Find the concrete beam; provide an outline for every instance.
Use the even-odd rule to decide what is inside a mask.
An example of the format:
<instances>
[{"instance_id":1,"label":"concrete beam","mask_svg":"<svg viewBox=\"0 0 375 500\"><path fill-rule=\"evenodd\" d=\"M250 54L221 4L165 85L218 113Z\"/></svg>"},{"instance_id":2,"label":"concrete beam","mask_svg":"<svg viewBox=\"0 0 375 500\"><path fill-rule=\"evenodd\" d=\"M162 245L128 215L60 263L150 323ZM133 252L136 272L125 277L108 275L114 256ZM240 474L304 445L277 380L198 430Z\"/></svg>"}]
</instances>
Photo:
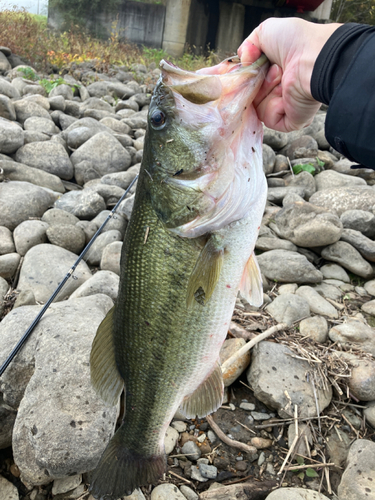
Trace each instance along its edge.
<instances>
[{"instance_id":1,"label":"concrete beam","mask_svg":"<svg viewBox=\"0 0 375 500\"><path fill-rule=\"evenodd\" d=\"M168 0L166 7L166 14L164 27L162 48L170 55L178 57L183 55L185 47L191 0Z\"/></svg>"},{"instance_id":2,"label":"concrete beam","mask_svg":"<svg viewBox=\"0 0 375 500\"><path fill-rule=\"evenodd\" d=\"M311 13L311 17L314 19L323 20L329 20L330 18L331 11L332 5L332 0L324 0L324 1L316 10Z\"/></svg>"},{"instance_id":3,"label":"concrete beam","mask_svg":"<svg viewBox=\"0 0 375 500\"><path fill-rule=\"evenodd\" d=\"M222 57L227 53L234 53L242 42L243 40L243 36L245 17L245 6L238 3L228 3L220 0L220 16L216 42L216 49Z\"/></svg>"}]
</instances>

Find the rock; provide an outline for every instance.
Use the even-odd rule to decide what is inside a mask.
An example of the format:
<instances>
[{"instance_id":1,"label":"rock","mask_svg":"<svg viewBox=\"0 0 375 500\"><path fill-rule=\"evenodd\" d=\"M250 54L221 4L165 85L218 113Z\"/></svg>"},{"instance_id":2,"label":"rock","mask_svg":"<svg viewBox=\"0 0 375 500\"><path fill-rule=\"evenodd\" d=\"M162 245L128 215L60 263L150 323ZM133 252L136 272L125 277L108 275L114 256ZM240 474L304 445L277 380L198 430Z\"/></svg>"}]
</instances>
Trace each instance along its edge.
<instances>
[{"instance_id":1,"label":"rock","mask_svg":"<svg viewBox=\"0 0 375 500\"><path fill-rule=\"evenodd\" d=\"M58 176L62 179L69 180L73 177L73 167L69 157L64 147L60 144L55 142L48 141L46 142L36 142L27 144L19 149L16 154L16 161Z\"/></svg>"},{"instance_id":2,"label":"rock","mask_svg":"<svg viewBox=\"0 0 375 500\"><path fill-rule=\"evenodd\" d=\"M86 100L85 100L83 104L81 104L80 109L80 111L81 115L85 115L86 112L90 110L104 111L107 115L112 114L116 113L115 112L114 108L108 103L104 100L96 97L92 97Z\"/></svg>"},{"instance_id":3,"label":"rock","mask_svg":"<svg viewBox=\"0 0 375 500\"><path fill-rule=\"evenodd\" d=\"M56 479L54 481L52 489L52 494L55 495L62 494L74 489L81 484L82 480L82 476L80 473L79 475L75 475L73 476Z\"/></svg>"},{"instance_id":4,"label":"rock","mask_svg":"<svg viewBox=\"0 0 375 500\"><path fill-rule=\"evenodd\" d=\"M127 224L127 222L122 214L117 213L108 220L105 226L101 232L106 232L110 230L118 230L121 234L122 237L124 237ZM91 226L95 227L95 230L99 229L111 212L108 210L104 210L95 217L90 223Z\"/></svg>"},{"instance_id":5,"label":"rock","mask_svg":"<svg viewBox=\"0 0 375 500\"><path fill-rule=\"evenodd\" d=\"M123 134L128 135L132 132L129 126L122 122L116 119L111 116L109 116L100 120L100 123L111 129L115 132L119 134Z\"/></svg>"},{"instance_id":6,"label":"rock","mask_svg":"<svg viewBox=\"0 0 375 500\"><path fill-rule=\"evenodd\" d=\"M368 294L375 296L375 280L373 280L366 282L364 285L364 287Z\"/></svg>"},{"instance_id":7,"label":"rock","mask_svg":"<svg viewBox=\"0 0 375 500\"><path fill-rule=\"evenodd\" d=\"M120 204L118 208L119 213L122 213L125 217L126 220L129 221L131 216L131 214L134 204L135 196L133 195L129 196L129 194Z\"/></svg>"},{"instance_id":8,"label":"rock","mask_svg":"<svg viewBox=\"0 0 375 500\"><path fill-rule=\"evenodd\" d=\"M286 149L285 154L291 160L302 158L315 158L318 153L318 145L316 141L311 136L307 135L303 135L292 141Z\"/></svg>"},{"instance_id":9,"label":"rock","mask_svg":"<svg viewBox=\"0 0 375 500\"><path fill-rule=\"evenodd\" d=\"M50 135L56 134L60 132L60 129L49 119L41 117L31 117L24 121L24 130L32 130L37 132L41 132L45 134Z\"/></svg>"},{"instance_id":10,"label":"rock","mask_svg":"<svg viewBox=\"0 0 375 500\"><path fill-rule=\"evenodd\" d=\"M197 445L194 441L188 441L182 446L181 451L181 453L185 455L190 461L195 461L199 459L201 455L201 451Z\"/></svg>"},{"instance_id":11,"label":"rock","mask_svg":"<svg viewBox=\"0 0 375 500\"><path fill-rule=\"evenodd\" d=\"M252 362L247 373L248 383L254 392L254 396L269 407L277 410L281 418L288 418L293 415L294 405L298 405L299 416L316 416L316 404L312 385L306 379L306 372L310 371L309 362L291 357L292 351L284 345L263 341L254 347L252 355ZM316 389L320 412L330 403L333 391L330 387L326 394L321 388L316 387ZM286 390L291 401L285 395Z\"/></svg>"},{"instance_id":12,"label":"rock","mask_svg":"<svg viewBox=\"0 0 375 500\"><path fill-rule=\"evenodd\" d=\"M198 500L199 497L198 496L191 488L185 485L181 485L180 488L181 493L182 493L187 500Z\"/></svg>"},{"instance_id":13,"label":"rock","mask_svg":"<svg viewBox=\"0 0 375 500\"><path fill-rule=\"evenodd\" d=\"M247 352L239 358L230 366L223 373L224 386L227 387L233 383L244 371L250 363L250 352ZM234 338L225 340L222 347L220 351L220 360L221 366L228 359L236 352L242 348L247 342L242 338Z\"/></svg>"},{"instance_id":14,"label":"rock","mask_svg":"<svg viewBox=\"0 0 375 500\"><path fill-rule=\"evenodd\" d=\"M371 262L375 262L375 242L365 236L359 231L352 229L344 229L340 239L350 244L359 251L362 256L367 260Z\"/></svg>"},{"instance_id":15,"label":"rock","mask_svg":"<svg viewBox=\"0 0 375 500\"><path fill-rule=\"evenodd\" d=\"M335 325L329 332L329 336L332 341L348 347L356 347L361 349L366 352L369 352L375 356L375 338L374 329L359 321L350 320L345 323Z\"/></svg>"},{"instance_id":16,"label":"rock","mask_svg":"<svg viewBox=\"0 0 375 500\"><path fill-rule=\"evenodd\" d=\"M306 438L310 446L313 444L313 440L311 430L308 424L299 423L298 428L298 440L293 450L297 455L308 456L309 450L307 449ZM288 442L289 450L296 437L296 427L294 423L288 426Z\"/></svg>"},{"instance_id":17,"label":"rock","mask_svg":"<svg viewBox=\"0 0 375 500\"><path fill-rule=\"evenodd\" d=\"M63 96L59 95L58 96L50 97L48 99L50 105L50 109L52 110L56 110L65 111L65 100Z\"/></svg>"},{"instance_id":18,"label":"rock","mask_svg":"<svg viewBox=\"0 0 375 500\"><path fill-rule=\"evenodd\" d=\"M0 95L0 116L1 118L5 118L7 120L15 121L16 119L16 114L13 102L9 99L9 97L2 95Z\"/></svg>"},{"instance_id":19,"label":"rock","mask_svg":"<svg viewBox=\"0 0 375 500\"><path fill-rule=\"evenodd\" d=\"M62 96L65 100L73 100L73 91L71 87L69 85L65 84L60 84L62 85L58 85L51 90L49 94L50 98L58 96Z\"/></svg>"},{"instance_id":20,"label":"rock","mask_svg":"<svg viewBox=\"0 0 375 500\"><path fill-rule=\"evenodd\" d=\"M256 249L262 251L268 251L278 249L280 249L297 252L297 247L290 241L281 239L273 237L261 237L257 239L255 246Z\"/></svg>"},{"instance_id":21,"label":"rock","mask_svg":"<svg viewBox=\"0 0 375 500\"><path fill-rule=\"evenodd\" d=\"M101 196L102 196L105 201L107 205L115 205L123 195L125 191L117 186L103 184L99 182L91 187L91 189L96 192ZM126 225L125 217L124 222Z\"/></svg>"},{"instance_id":22,"label":"rock","mask_svg":"<svg viewBox=\"0 0 375 500\"><path fill-rule=\"evenodd\" d=\"M72 214L64 210L53 208L43 214L41 221L48 223L49 226L58 225L69 225L67 224L74 225L80 220Z\"/></svg>"},{"instance_id":23,"label":"rock","mask_svg":"<svg viewBox=\"0 0 375 500\"><path fill-rule=\"evenodd\" d=\"M203 482L201 483L208 481L208 478L203 477L198 466L191 466L191 478L196 481Z\"/></svg>"},{"instance_id":24,"label":"rock","mask_svg":"<svg viewBox=\"0 0 375 500\"><path fill-rule=\"evenodd\" d=\"M151 500L186 500L186 498L179 490L174 484L167 483L161 484L157 486L152 490L151 495Z\"/></svg>"},{"instance_id":25,"label":"rock","mask_svg":"<svg viewBox=\"0 0 375 500\"><path fill-rule=\"evenodd\" d=\"M91 219L93 218L106 208L106 206L103 198L94 191L90 189L84 189L81 191L71 191L66 193L55 202L54 207L67 211L81 219Z\"/></svg>"},{"instance_id":26,"label":"rock","mask_svg":"<svg viewBox=\"0 0 375 500\"><path fill-rule=\"evenodd\" d=\"M265 126L264 127L264 131L263 140L264 144L268 145L269 146L274 150L279 150L283 148L288 142L288 134L283 132L276 131Z\"/></svg>"},{"instance_id":27,"label":"rock","mask_svg":"<svg viewBox=\"0 0 375 500\"><path fill-rule=\"evenodd\" d=\"M375 362L367 359L359 359L357 355L345 352L337 352L336 355L345 358L343 359L351 365L351 376L348 380L348 383L351 394L361 401L375 401Z\"/></svg>"},{"instance_id":28,"label":"rock","mask_svg":"<svg viewBox=\"0 0 375 500\"><path fill-rule=\"evenodd\" d=\"M351 440L347 434L336 427L336 429L333 433L332 430L327 437L327 449L329 456L329 461L334 463L336 467L345 467L346 462L350 446Z\"/></svg>"},{"instance_id":29,"label":"rock","mask_svg":"<svg viewBox=\"0 0 375 500\"><path fill-rule=\"evenodd\" d=\"M368 186L355 186L351 187L345 187L326 189L322 191L318 191L312 195L309 201L313 204L325 208L330 211L335 213L339 216L346 211L355 209L358 210L365 210L371 207L375 204L375 190Z\"/></svg>"},{"instance_id":30,"label":"rock","mask_svg":"<svg viewBox=\"0 0 375 500\"><path fill-rule=\"evenodd\" d=\"M0 255L2 255L10 253L14 253L16 249L15 246L13 238L12 233L7 227L1 226L0 227Z\"/></svg>"},{"instance_id":31,"label":"rock","mask_svg":"<svg viewBox=\"0 0 375 500\"><path fill-rule=\"evenodd\" d=\"M257 259L262 272L269 279L284 283L317 283L322 281L322 274L308 261L306 257L296 252L292 252L283 250L272 250L257 256Z\"/></svg>"},{"instance_id":32,"label":"rock","mask_svg":"<svg viewBox=\"0 0 375 500\"><path fill-rule=\"evenodd\" d=\"M114 301L117 299L119 282L119 278L118 275L110 271L98 271L90 278L86 281L78 288L71 295L69 300L77 298L82 297L98 294L103 294L108 296Z\"/></svg>"},{"instance_id":33,"label":"rock","mask_svg":"<svg viewBox=\"0 0 375 500\"><path fill-rule=\"evenodd\" d=\"M20 292L14 304L13 309L24 306L25 305L36 305L36 302L34 294L31 290L25 290Z\"/></svg>"},{"instance_id":34,"label":"rock","mask_svg":"<svg viewBox=\"0 0 375 500\"><path fill-rule=\"evenodd\" d=\"M129 496L125 496L124 495L123 500L147 500L140 489L137 489L133 491L133 493ZM87 499L89 500L93 500L93 497L91 496Z\"/></svg>"},{"instance_id":35,"label":"rock","mask_svg":"<svg viewBox=\"0 0 375 500\"><path fill-rule=\"evenodd\" d=\"M34 358L35 368L20 404L13 434L13 450L15 460L21 471L21 480L34 484L45 484L56 478L80 474L94 468L114 429L118 408L106 406L92 388L90 378L89 358L92 342L99 324L113 304L107 296L96 295L58 304L53 304L36 328L32 335L38 339L38 347L33 349L31 362ZM35 306L15 310L16 318L24 324L25 310L33 309L34 316L40 308ZM16 320L13 314L12 323ZM11 323L8 319L8 328Z\"/></svg>"},{"instance_id":36,"label":"rock","mask_svg":"<svg viewBox=\"0 0 375 500\"><path fill-rule=\"evenodd\" d=\"M0 53L0 71L1 73L5 73L7 71L12 69L11 65L6 56L1 50Z\"/></svg>"},{"instance_id":37,"label":"rock","mask_svg":"<svg viewBox=\"0 0 375 500\"><path fill-rule=\"evenodd\" d=\"M338 313L335 307L322 297L314 288L307 286L302 286L297 289L296 294L301 297L305 299L308 303L310 307L311 312L320 315L326 316L333 319L338 319Z\"/></svg>"},{"instance_id":38,"label":"rock","mask_svg":"<svg viewBox=\"0 0 375 500\"><path fill-rule=\"evenodd\" d=\"M14 85L3 78L0 78L0 94L1 94L8 97L9 98L20 98L20 93Z\"/></svg>"},{"instance_id":39,"label":"rock","mask_svg":"<svg viewBox=\"0 0 375 500\"><path fill-rule=\"evenodd\" d=\"M38 186L47 188L57 192L64 193L65 189L61 180L58 176L40 170L14 161L4 161L0 161L0 167L3 171L6 179L14 181L24 181Z\"/></svg>"},{"instance_id":40,"label":"rock","mask_svg":"<svg viewBox=\"0 0 375 500\"><path fill-rule=\"evenodd\" d=\"M282 237L301 247L312 247L329 245L338 241L343 231L343 227L341 221L336 215L326 212L326 210L308 203L302 202L295 202L294 204L288 205L278 212L275 217L275 222Z\"/></svg>"},{"instance_id":41,"label":"rock","mask_svg":"<svg viewBox=\"0 0 375 500\"><path fill-rule=\"evenodd\" d=\"M310 315L310 308L308 303L305 299L290 293L284 293L276 297L273 302L266 307L266 309L276 321L286 323L289 327L295 322Z\"/></svg>"},{"instance_id":42,"label":"rock","mask_svg":"<svg viewBox=\"0 0 375 500\"><path fill-rule=\"evenodd\" d=\"M121 241L116 241L109 244L103 249L102 257L100 263L100 270L106 270L111 271L120 276L120 266L121 252L123 244Z\"/></svg>"},{"instance_id":43,"label":"rock","mask_svg":"<svg viewBox=\"0 0 375 500\"><path fill-rule=\"evenodd\" d=\"M13 232L13 236L16 248L18 254L24 256L31 247L47 242L46 232L48 228L48 224L44 222L37 220L26 220L18 225Z\"/></svg>"},{"instance_id":44,"label":"rock","mask_svg":"<svg viewBox=\"0 0 375 500\"><path fill-rule=\"evenodd\" d=\"M300 187L304 188L305 192L305 196L308 200L316 190L316 186L315 181L313 175L306 171L302 171L297 175L292 176L292 175L285 177L285 181L287 186Z\"/></svg>"},{"instance_id":45,"label":"rock","mask_svg":"<svg viewBox=\"0 0 375 500\"><path fill-rule=\"evenodd\" d=\"M341 299L344 294L342 290L336 286L331 284L326 283L324 279L321 284L315 285L314 286L314 290L315 290L321 295L325 298L330 299L336 301L340 301Z\"/></svg>"},{"instance_id":46,"label":"rock","mask_svg":"<svg viewBox=\"0 0 375 500\"><path fill-rule=\"evenodd\" d=\"M349 210L343 213L342 213L340 218L342 222L344 228L353 229L359 231L369 238L374 239L375 235L375 215L369 211L359 210Z\"/></svg>"},{"instance_id":47,"label":"rock","mask_svg":"<svg viewBox=\"0 0 375 500\"><path fill-rule=\"evenodd\" d=\"M19 495L16 486L6 479L4 477L0 476L0 487L1 495L3 500L19 500ZM0 59L0 71L1 69L1 57Z\"/></svg>"},{"instance_id":48,"label":"rock","mask_svg":"<svg viewBox=\"0 0 375 500\"><path fill-rule=\"evenodd\" d=\"M266 498L266 500L330 500L324 495L314 490L302 488L286 487L285 489L284 487L272 491Z\"/></svg>"},{"instance_id":49,"label":"rock","mask_svg":"<svg viewBox=\"0 0 375 500\"><path fill-rule=\"evenodd\" d=\"M38 142L45 142L50 140L50 136L41 132L36 131L32 130L26 130L24 133L24 139L25 145L28 144Z\"/></svg>"},{"instance_id":50,"label":"rock","mask_svg":"<svg viewBox=\"0 0 375 500\"><path fill-rule=\"evenodd\" d=\"M172 452L177 443L179 436L179 434L177 430L170 426L167 429L164 441L165 452L167 456L168 455Z\"/></svg>"},{"instance_id":51,"label":"rock","mask_svg":"<svg viewBox=\"0 0 375 500\"><path fill-rule=\"evenodd\" d=\"M23 100L14 101L14 106L16 113L17 121L23 124L28 118L33 117L43 117L49 119L51 119L48 111L38 104L27 99L21 99Z\"/></svg>"},{"instance_id":52,"label":"rock","mask_svg":"<svg viewBox=\"0 0 375 500\"><path fill-rule=\"evenodd\" d=\"M57 246L48 244L42 244L32 247L25 255L19 278L18 289L23 290L29 289L33 291L37 301L42 303L46 302L57 286L67 273L77 259L76 255L69 251ZM74 272L75 279L69 279L62 290L55 300L60 301L66 299L90 277L91 273L86 263L81 261Z\"/></svg>"},{"instance_id":53,"label":"rock","mask_svg":"<svg viewBox=\"0 0 375 500\"><path fill-rule=\"evenodd\" d=\"M76 254L78 256L83 249L85 245L86 240L84 231L79 227L75 225L69 224L63 224L61 225L55 224L47 229L46 234L50 243L59 246Z\"/></svg>"},{"instance_id":54,"label":"rock","mask_svg":"<svg viewBox=\"0 0 375 500\"><path fill-rule=\"evenodd\" d=\"M304 199L305 193L305 188L298 186L284 186L286 187L281 187L269 188L267 194L267 200L272 203L279 204L284 203L284 199L288 196L297 196Z\"/></svg>"},{"instance_id":55,"label":"rock","mask_svg":"<svg viewBox=\"0 0 375 500\"><path fill-rule=\"evenodd\" d=\"M328 327L327 320L322 316L311 316L313 317L306 318L301 321L299 327L300 333L303 337L307 336L311 338L316 342L321 343L326 343L328 336Z\"/></svg>"},{"instance_id":56,"label":"rock","mask_svg":"<svg viewBox=\"0 0 375 500\"><path fill-rule=\"evenodd\" d=\"M98 172L98 177L110 173L118 172L127 169L131 163L131 157L127 150L110 134L106 132L102 132L95 135L81 146L72 154L71 159L72 162L75 167L83 161L87 161L96 172ZM76 179L79 184L83 184L83 178Z\"/></svg>"},{"instance_id":57,"label":"rock","mask_svg":"<svg viewBox=\"0 0 375 500\"><path fill-rule=\"evenodd\" d=\"M24 142L24 133L21 127L16 123L0 119L0 153L9 154L15 153L19 148L23 146Z\"/></svg>"},{"instance_id":58,"label":"rock","mask_svg":"<svg viewBox=\"0 0 375 500\"><path fill-rule=\"evenodd\" d=\"M0 277L6 279L13 278L18 268L20 260L20 255L17 253L8 253L0 256Z\"/></svg>"},{"instance_id":59,"label":"rock","mask_svg":"<svg viewBox=\"0 0 375 500\"><path fill-rule=\"evenodd\" d=\"M370 401L372 402L367 403L367 408L363 411L364 417L365 417L367 422L370 423L371 426L375 428L375 401Z\"/></svg>"},{"instance_id":60,"label":"rock","mask_svg":"<svg viewBox=\"0 0 375 500\"><path fill-rule=\"evenodd\" d=\"M370 315L375 316L375 300L372 300L367 302L362 305L361 310Z\"/></svg>"},{"instance_id":61,"label":"rock","mask_svg":"<svg viewBox=\"0 0 375 500\"><path fill-rule=\"evenodd\" d=\"M27 182L12 181L7 183L0 183L0 203L2 208L0 212L0 225L12 230L22 222L32 217L39 217L53 204L55 197L53 194L40 187Z\"/></svg>"},{"instance_id":62,"label":"rock","mask_svg":"<svg viewBox=\"0 0 375 500\"><path fill-rule=\"evenodd\" d=\"M104 248L111 243L115 241L122 241L121 233L117 230L111 230L100 234L93 244L90 249L87 253L84 258L89 264L95 266L99 265L101 260Z\"/></svg>"},{"instance_id":63,"label":"rock","mask_svg":"<svg viewBox=\"0 0 375 500\"><path fill-rule=\"evenodd\" d=\"M353 246L346 242L342 241L339 241L324 248L321 253L322 257L327 260L339 263L345 268L355 274L364 278L370 278L373 274L372 266L367 262Z\"/></svg>"},{"instance_id":64,"label":"rock","mask_svg":"<svg viewBox=\"0 0 375 500\"><path fill-rule=\"evenodd\" d=\"M340 266L336 264L328 263L321 267L320 270L323 275L324 279L333 279L340 280L346 283L350 283L350 279L348 275L344 269Z\"/></svg>"},{"instance_id":65,"label":"rock","mask_svg":"<svg viewBox=\"0 0 375 500\"><path fill-rule=\"evenodd\" d=\"M353 177L352 175L348 175L337 172L333 170L325 170L315 175L316 190L319 191L330 189L335 189L341 187L345 187L366 186L366 181L358 177Z\"/></svg>"},{"instance_id":66,"label":"rock","mask_svg":"<svg viewBox=\"0 0 375 500\"><path fill-rule=\"evenodd\" d=\"M273 171L274 166L275 162L275 157L276 157L275 153L271 147L264 143L262 146L263 152L263 170L266 175L272 173Z\"/></svg>"},{"instance_id":67,"label":"rock","mask_svg":"<svg viewBox=\"0 0 375 500\"><path fill-rule=\"evenodd\" d=\"M269 448L271 447L273 443L271 439L264 438L260 437L254 437L250 439L250 441L251 445L258 449L264 449Z\"/></svg>"},{"instance_id":68,"label":"rock","mask_svg":"<svg viewBox=\"0 0 375 500\"><path fill-rule=\"evenodd\" d=\"M214 466L203 463L199 463L198 468L199 466L199 471L202 477L208 479L215 479L217 476L217 468Z\"/></svg>"},{"instance_id":69,"label":"rock","mask_svg":"<svg viewBox=\"0 0 375 500\"><path fill-rule=\"evenodd\" d=\"M342 476L341 481L338 487L338 495L341 500L367 500L374 496L374 485L375 477L373 464L375 463L375 443L371 441L363 439L357 439L350 448L347 461L347 466Z\"/></svg>"},{"instance_id":70,"label":"rock","mask_svg":"<svg viewBox=\"0 0 375 500\"><path fill-rule=\"evenodd\" d=\"M139 169L136 168L136 166L133 166L127 170L128 171L104 175L101 179L101 183L106 184L119 186L123 189L127 189L130 184L139 172Z\"/></svg>"}]
</instances>

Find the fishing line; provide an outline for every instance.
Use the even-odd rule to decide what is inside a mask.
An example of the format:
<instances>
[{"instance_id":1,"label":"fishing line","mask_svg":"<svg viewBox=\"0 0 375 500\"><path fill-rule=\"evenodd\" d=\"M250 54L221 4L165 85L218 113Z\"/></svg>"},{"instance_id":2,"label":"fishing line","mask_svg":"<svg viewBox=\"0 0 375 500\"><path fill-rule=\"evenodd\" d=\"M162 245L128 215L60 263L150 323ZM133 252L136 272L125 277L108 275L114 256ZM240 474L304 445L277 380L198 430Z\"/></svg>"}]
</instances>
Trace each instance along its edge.
<instances>
[{"instance_id":1,"label":"fishing line","mask_svg":"<svg viewBox=\"0 0 375 500\"><path fill-rule=\"evenodd\" d=\"M88 251L107 223L115 214L116 211L120 204L126 196L138 178L137 174L126 190L105 220L81 253L76 261L55 290L27 330L11 352L3 364L0 368L0 377L1 377L11 362L22 347L50 305L56 297L70 277L73 276L75 269Z\"/></svg>"}]
</instances>

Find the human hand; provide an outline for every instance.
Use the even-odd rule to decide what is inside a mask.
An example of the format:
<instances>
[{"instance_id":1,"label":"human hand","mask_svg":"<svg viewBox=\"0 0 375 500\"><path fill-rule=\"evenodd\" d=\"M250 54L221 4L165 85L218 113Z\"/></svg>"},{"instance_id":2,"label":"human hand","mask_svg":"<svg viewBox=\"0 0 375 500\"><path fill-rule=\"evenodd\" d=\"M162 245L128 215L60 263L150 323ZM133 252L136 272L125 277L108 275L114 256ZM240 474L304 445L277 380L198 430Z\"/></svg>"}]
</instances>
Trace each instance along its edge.
<instances>
[{"instance_id":1,"label":"human hand","mask_svg":"<svg viewBox=\"0 0 375 500\"><path fill-rule=\"evenodd\" d=\"M301 128L310 124L320 105L311 95L310 82L315 62L326 41L341 24L316 24L297 18L270 18L259 25L239 47L238 54L242 63L252 63L259 57L261 52L265 53L272 64L267 74L264 82L254 102L259 117L267 127L283 132L287 132Z\"/></svg>"}]
</instances>

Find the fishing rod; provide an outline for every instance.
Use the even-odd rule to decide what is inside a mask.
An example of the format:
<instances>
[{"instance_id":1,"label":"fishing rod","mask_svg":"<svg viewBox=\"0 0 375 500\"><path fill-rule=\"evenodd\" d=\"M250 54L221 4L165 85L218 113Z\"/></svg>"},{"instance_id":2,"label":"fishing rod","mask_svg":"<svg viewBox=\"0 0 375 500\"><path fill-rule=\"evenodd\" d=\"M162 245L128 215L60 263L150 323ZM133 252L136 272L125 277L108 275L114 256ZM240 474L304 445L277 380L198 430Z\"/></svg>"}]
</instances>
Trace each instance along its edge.
<instances>
[{"instance_id":1,"label":"fishing rod","mask_svg":"<svg viewBox=\"0 0 375 500\"><path fill-rule=\"evenodd\" d=\"M138 173L121 197L105 220L81 253L78 258L48 300L27 330L6 359L0 368L0 377L2 376L9 365L14 358L21 349L44 314L70 277L73 276L75 269L88 251L107 223L114 216L117 209L132 187L138 178Z\"/></svg>"}]
</instances>

